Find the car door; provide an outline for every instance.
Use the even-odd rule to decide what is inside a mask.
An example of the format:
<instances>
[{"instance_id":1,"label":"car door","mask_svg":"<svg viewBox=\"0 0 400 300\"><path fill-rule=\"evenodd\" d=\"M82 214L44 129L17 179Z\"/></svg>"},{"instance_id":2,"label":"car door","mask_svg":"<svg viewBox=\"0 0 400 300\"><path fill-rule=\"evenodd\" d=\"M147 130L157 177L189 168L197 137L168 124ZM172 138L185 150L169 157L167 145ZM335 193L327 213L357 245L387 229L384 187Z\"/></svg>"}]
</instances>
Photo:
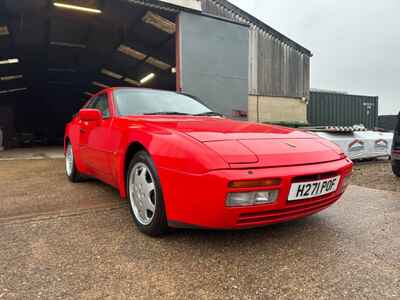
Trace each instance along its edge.
<instances>
[{"instance_id":1,"label":"car door","mask_svg":"<svg viewBox=\"0 0 400 300\"><path fill-rule=\"evenodd\" d=\"M101 111L103 117L100 122L87 122L81 125L81 139L84 149L81 153L89 169L93 172L95 176L107 182L112 180L112 174L110 166L110 162L111 152L109 148L109 142L112 120L110 112L110 104L107 93L105 92L96 97L87 108L97 109Z\"/></svg>"}]
</instances>

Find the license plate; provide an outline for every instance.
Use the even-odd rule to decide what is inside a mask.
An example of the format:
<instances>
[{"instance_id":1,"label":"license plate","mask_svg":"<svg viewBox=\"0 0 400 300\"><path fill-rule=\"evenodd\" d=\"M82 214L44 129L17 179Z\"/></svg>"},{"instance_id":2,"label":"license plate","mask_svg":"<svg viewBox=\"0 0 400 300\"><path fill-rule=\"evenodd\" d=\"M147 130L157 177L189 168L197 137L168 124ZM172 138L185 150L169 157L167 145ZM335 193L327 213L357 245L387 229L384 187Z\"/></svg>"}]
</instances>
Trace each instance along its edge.
<instances>
[{"instance_id":1,"label":"license plate","mask_svg":"<svg viewBox=\"0 0 400 300\"><path fill-rule=\"evenodd\" d=\"M320 180L307 182L293 183L291 187L288 199L290 201L303 200L325 195L336 191L338 187L340 180L341 176L336 176L336 177Z\"/></svg>"}]
</instances>

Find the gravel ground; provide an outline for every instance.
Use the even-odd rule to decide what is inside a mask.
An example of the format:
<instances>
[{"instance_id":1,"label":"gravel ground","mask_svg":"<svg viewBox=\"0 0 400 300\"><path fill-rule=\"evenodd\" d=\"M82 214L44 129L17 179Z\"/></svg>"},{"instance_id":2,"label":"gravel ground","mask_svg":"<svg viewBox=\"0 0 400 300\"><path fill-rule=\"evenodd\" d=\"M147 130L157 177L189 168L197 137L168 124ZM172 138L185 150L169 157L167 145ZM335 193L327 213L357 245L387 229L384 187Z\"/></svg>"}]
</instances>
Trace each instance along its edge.
<instances>
[{"instance_id":1,"label":"gravel ground","mask_svg":"<svg viewBox=\"0 0 400 300\"><path fill-rule=\"evenodd\" d=\"M0 222L5 220L25 218L46 214L65 212L75 212L80 210L98 208L109 208L118 207L126 204L120 200L118 192L114 189L96 180L87 181L79 184L74 184L68 181L64 169L64 159L39 159L37 160L22 160L0 161Z\"/></svg>"},{"instance_id":2,"label":"gravel ground","mask_svg":"<svg viewBox=\"0 0 400 300\"><path fill-rule=\"evenodd\" d=\"M3 151L0 151L0 161L18 159L20 160L27 159L31 160L34 159L53 158L51 159L60 158L64 158L63 147L57 146L44 146L42 147L34 147L20 148Z\"/></svg>"},{"instance_id":3,"label":"gravel ground","mask_svg":"<svg viewBox=\"0 0 400 300\"><path fill-rule=\"evenodd\" d=\"M107 211L87 212L77 216L59 217L38 221L0 224L0 298L9 299L238 299L400 299L400 241L399 237L400 223L399 194L379 191L353 186L338 204L320 214L298 221L245 231L199 231L179 230L161 239L153 239L139 233L134 226L127 207Z\"/></svg>"},{"instance_id":4,"label":"gravel ground","mask_svg":"<svg viewBox=\"0 0 400 300\"><path fill-rule=\"evenodd\" d=\"M177 230L163 238L155 239L142 235L134 226L128 207L120 203L118 194L115 190L94 180L74 185L65 179L63 160L31 160L0 161L0 299L237 299L400 299L400 238L400 193L375 190L352 185L343 198L332 207L314 216L293 222L247 231L215 231ZM374 178L376 171L371 171L365 176ZM361 165L361 171L371 166ZM357 165L355 179L360 173Z\"/></svg>"},{"instance_id":5,"label":"gravel ground","mask_svg":"<svg viewBox=\"0 0 400 300\"><path fill-rule=\"evenodd\" d=\"M354 171L352 180L352 184L366 187L374 189L383 190L389 191L400 192L400 178L396 177L393 173L391 168L391 164L388 160L383 162L356 163L354 167Z\"/></svg>"}]
</instances>

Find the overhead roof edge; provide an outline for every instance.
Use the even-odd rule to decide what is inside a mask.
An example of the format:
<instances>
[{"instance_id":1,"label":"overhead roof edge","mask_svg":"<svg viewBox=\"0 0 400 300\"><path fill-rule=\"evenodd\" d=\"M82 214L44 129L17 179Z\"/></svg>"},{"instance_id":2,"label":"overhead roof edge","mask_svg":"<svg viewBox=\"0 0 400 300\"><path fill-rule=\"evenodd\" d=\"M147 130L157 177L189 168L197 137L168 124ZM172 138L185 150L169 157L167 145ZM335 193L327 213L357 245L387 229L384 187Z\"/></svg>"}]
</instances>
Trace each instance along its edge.
<instances>
[{"instance_id":1,"label":"overhead roof edge","mask_svg":"<svg viewBox=\"0 0 400 300\"><path fill-rule=\"evenodd\" d=\"M179 6L169 3L158 0L124 0L126 1L135 4L151 7L162 10L166 10L166 11L178 13L181 11L194 12L198 13L200 11L183 6Z\"/></svg>"},{"instance_id":2,"label":"overhead roof edge","mask_svg":"<svg viewBox=\"0 0 400 300\"><path fill-rule=\"evenodd\" d=\"M158 0L124 0L131 3L138 4L159 9L177 13L184 11L195 14L201 14L205 16L212 17L223 20L238 24L242 24L248 26L252 25L257 27L262 30L272 35L287 45L292 47L302 53L310 57L313 56L312 52L290 38L286 36L252 15L241 9L227 0L209 0L220 5L233 12L245 19L249 23L236 21L229 18L223 17L210 13L203 12L198 10L176 5Z\"/></svg>"},{"instance_id":3,"label":"overhead roof edge","mask_svg":"<svg viewBox=\"0 0 400 300\"><path fill-rule=\"evenodd\" d=\"M176 5L162 1L158 0L125 0L133 4L137 4L157 9L164 10L171 12L178 13L182 11L211 18L239 25L246 27L251 27L248 24L241 22L225 17L212 14L199 10L181 6Z\"/></svg>"}]
</instances>

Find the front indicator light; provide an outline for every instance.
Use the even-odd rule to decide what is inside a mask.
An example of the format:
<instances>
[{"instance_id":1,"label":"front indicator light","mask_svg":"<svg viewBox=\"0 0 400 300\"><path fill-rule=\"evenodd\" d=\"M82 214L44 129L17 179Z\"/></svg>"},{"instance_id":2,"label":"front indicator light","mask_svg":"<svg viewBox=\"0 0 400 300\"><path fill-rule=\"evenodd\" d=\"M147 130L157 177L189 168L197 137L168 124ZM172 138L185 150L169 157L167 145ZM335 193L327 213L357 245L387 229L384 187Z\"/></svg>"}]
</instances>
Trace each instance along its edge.
<instances>
[{"instance_id":1,"label":"front indicator light","mask_svg":"<svg viewBox=\"0 0 400 300\"><path fill-rule=\"evenodd\" d=\"M226 204L229 207L236 207L249 206L269 204L273 203L277 200L279 191L277 190L270 190L269 191L265 191L243 192L239 192L229 193L227 197Z\"/></svg>"},{"instance_id":2,"label":"front indicator light","mask_svg":"<svg viewBox=\"0 0 400 300\"><path fill-rule=\"evenodd\" d=\"M278 177L274 179L261 179L251 180L237 181L233 181L229 182L228 187L231 188L247 188L266 187L275 186L280 185L281 181Z\"/></svg>"}]
</instances>

